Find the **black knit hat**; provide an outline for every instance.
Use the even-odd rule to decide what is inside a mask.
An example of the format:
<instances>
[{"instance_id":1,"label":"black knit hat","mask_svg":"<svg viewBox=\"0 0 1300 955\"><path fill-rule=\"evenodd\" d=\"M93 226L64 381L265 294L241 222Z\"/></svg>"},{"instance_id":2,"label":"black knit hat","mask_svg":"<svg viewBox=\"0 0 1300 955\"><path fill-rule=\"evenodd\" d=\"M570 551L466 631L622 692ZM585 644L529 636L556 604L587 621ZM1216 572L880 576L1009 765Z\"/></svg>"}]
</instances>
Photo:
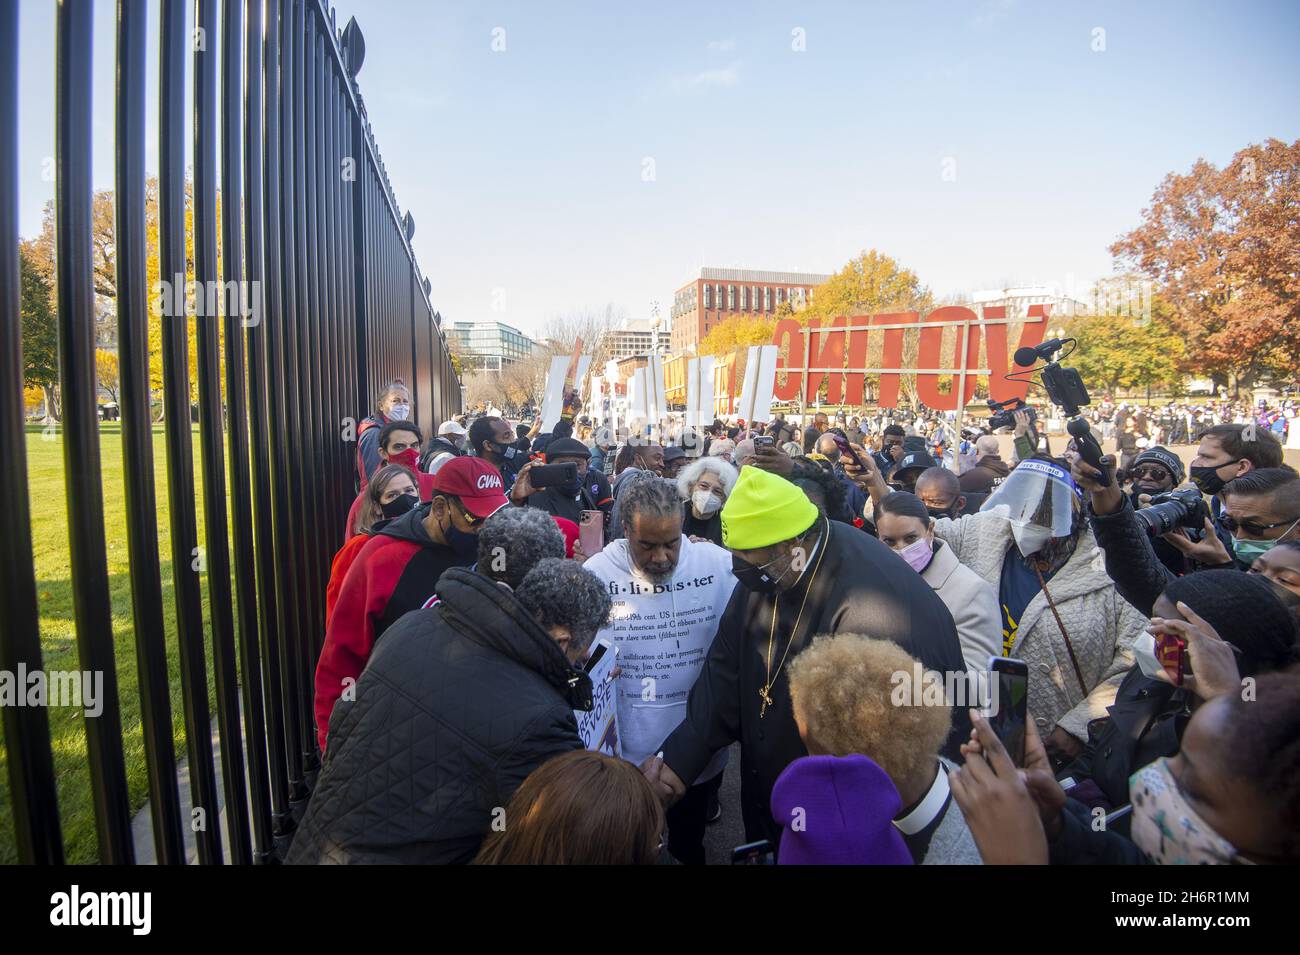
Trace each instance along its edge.
<instances>
[{"instance_id":1,"label":"black knit hat","mask_svg":"<svg viewBox=\"0 0 1300 955\"><path fill-rule=\"evenodd\" d=\"M1235 570L1203 570L1169 581L1163 594L1172 603L1183 602L1216 629L1221 638L1242 652L1237 662L1242 676L1281 669L1295 661L1295 619L1279 598L1267 578Z\"/></svg>"},{"instance_id":2,"label":"black knit hat","mask_svg":"<svg viewBox=\"0 0 1300 955\"><path fill-rule=\"evenodd\" d=\"M1135 460L1133 466L1135 467L1145 462L1153 462L1165 468L1173 475L1175 485L1183 483L1184 477L1184 467L1177 455L1160 446L1153 446L1141 452Z\"/></svg>"}]
</instances>

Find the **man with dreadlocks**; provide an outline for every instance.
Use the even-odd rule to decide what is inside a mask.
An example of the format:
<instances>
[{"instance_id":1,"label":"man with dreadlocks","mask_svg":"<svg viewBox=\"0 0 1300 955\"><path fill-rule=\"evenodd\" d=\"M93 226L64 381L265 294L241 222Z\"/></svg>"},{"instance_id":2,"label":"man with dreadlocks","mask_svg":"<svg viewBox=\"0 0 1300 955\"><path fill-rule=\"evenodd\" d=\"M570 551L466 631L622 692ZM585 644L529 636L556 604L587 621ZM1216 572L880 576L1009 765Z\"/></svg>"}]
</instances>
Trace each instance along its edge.
<instances>
[{"instance_id":1,"label":"man with dreadlocks","mask_svg":"<svg viewBox=\"0 0 1300 955\"><path fill-rule=\"evenodd\" d=\"M1117 594L1084 516L1082 496L1064 462L1046 455L1020 461L975 515L936 521L935 535L950 546L958 559L986 580L997 592L1003 625L1002 655L1025 660L1029 669L1029 711L1053 761L1061 766L1083 750L1089 721L1105 716L1125 673L1133 664L1132 646L1147 624L1146 618Z\"/></svg>"}]
</instances>

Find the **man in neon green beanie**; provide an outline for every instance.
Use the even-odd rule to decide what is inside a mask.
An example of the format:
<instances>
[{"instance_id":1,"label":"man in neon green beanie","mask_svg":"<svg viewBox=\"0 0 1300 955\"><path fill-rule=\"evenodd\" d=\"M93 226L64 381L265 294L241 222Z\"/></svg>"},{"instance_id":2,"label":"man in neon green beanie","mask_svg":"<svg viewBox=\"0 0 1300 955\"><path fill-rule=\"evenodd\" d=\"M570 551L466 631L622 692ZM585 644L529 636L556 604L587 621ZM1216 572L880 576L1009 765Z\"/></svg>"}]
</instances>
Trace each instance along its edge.
<instances>
[{"instance_id":1,"label":"man in neon green beanie","mask_svg":"<svg viewBox=\"0 0 1300 955\"><path fill-rule=\"evenodd\" d=\"M819 634L849 632L895 641L929 670L965 675L965 666L952 617L930 586L888 547L851 525L830 521L790 480L747 465L721 512L724 545L732 551L733 571L740 582L724 612L704 666L690 692L686 717L661 745L663 756L647 759L642 768L666 804L680 797L717 751L737 741L741 742L742 810L748 840L769 839L775 847L783 829L770 815L771 790L779 774L793 761L807 754L793 717L786 674L788 663ZM945 753L954 756L971 729L965 708L954 708L954 724Z\"/></svg>"}]
</instances>

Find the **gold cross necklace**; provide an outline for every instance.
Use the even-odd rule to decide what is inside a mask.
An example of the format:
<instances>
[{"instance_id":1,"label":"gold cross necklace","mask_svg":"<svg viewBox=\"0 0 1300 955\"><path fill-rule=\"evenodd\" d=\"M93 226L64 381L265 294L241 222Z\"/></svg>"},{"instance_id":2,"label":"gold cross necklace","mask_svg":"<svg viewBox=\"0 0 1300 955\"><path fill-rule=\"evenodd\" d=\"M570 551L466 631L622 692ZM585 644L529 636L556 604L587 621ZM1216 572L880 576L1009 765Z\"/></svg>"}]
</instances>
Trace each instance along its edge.
<instances>
[{"instance_id":1,"label":"gold cross necklace","mask_svg":"<svg viewBox=\"0 0 1300 955\"><path fill-rule=\"evenodd\" d=\"M768 707L774 704L771 694L772 686L781 673L798 630L806 603L812 589L828 544L829 532L829 522L827 522L816 564L802 599L798 614L782 657L774 675L771 669L776 622L778 618L780 594L776 594L769 636L769 645L766 662L766 684L758 690L761 701L759 717L763 718Z\"/></svg>"}]
</instances>

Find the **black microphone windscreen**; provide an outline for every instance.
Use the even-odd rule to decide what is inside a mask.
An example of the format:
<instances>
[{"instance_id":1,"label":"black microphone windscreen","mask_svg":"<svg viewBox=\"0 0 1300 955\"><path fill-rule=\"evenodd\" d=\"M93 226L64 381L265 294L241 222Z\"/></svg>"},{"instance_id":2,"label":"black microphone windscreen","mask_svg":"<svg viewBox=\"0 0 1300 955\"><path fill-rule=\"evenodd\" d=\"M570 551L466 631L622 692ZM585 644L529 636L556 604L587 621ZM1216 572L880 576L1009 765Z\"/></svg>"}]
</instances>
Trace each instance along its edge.
<instances>
[{"instance_id":1,"label":"black microphone windscreen","mask_svg":"<svg viewBox=\"0 0 1300 955\"><path fill-rule=\"evenodd\" d=\"M1016 350L1014 357L1015 364L1024 367L1030 367L1034 365L1038 359L1038 353L1033 347L1023 347Z\"/></svg>"}]
</instances>

